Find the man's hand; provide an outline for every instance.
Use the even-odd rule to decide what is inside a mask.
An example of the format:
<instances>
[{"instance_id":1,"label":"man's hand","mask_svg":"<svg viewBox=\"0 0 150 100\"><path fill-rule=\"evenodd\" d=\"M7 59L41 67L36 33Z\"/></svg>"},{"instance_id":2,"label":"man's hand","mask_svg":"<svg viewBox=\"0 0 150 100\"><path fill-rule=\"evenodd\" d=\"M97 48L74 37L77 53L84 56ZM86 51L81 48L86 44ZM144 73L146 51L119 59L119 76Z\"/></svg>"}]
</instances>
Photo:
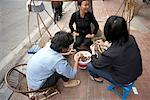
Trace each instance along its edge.
<instances>
[{"instance_id":1,"label":"man's hand","mask_svg":"<svg viewBox=\"0 0 150 100\"><path fill-rule=\"evenodd\" d=\"M74 49L69 49L69 51L65 53L63 53L61 54L65 56L73 54L77 51Z\"/></svg>"},{"instance_id":2,"label":"man's hand","mask_svg":"<svg viewBox=\"0 0 150 100\"><path fill-rule=\"evenodd\" d=\"M84 37L89 38L93 38L94 36L94 34L88 34Z\"/></svg>"},{"instance_id":3,"label":"man's hand","mask_svg":"<svg viewBox=\"0 0 150 100\"><path fill-rule=\"evenodd\" d=\"M81 57L81 54L80 54L76 56L76 62L80 62L79 61Z\"/></svg>"},{"instance_id":4,"label":"man's hand","mask_svg":"<svg viewBox=\"0 0 150 100\"><path fill-rule=\"evenodd\" d=\"M76 55L76 59L74 65L74 69L77 70L78 68L79 61L81 57L80 53L77 57Z\"/></svg>"}]
</instances>

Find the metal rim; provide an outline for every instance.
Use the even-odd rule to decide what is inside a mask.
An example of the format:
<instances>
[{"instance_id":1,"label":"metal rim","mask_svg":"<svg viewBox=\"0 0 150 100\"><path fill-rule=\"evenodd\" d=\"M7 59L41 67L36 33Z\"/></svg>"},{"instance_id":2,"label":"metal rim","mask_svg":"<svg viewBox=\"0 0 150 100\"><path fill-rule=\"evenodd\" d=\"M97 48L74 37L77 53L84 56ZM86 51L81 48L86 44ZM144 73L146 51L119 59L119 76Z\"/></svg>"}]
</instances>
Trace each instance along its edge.
<instances>
[{"instance_id":1,"label":"metal rim","mask_svg":"<svg viewBox=\"0 0 150 100\"><path fill-rule=\"evenodd\" d=\"M11 73L16 67L28 65L26 64L20 64L18 65L17 65L12 68L6 72L4 80L5 80L6 86L14 92L26 94L27 93L40 92L46 91L46 90L50 89L54 89L56 86L46 88L37 90L27 91L21 91L12 87L9 83L8 80L8 78Z\"/></svg>"}]
</instances>

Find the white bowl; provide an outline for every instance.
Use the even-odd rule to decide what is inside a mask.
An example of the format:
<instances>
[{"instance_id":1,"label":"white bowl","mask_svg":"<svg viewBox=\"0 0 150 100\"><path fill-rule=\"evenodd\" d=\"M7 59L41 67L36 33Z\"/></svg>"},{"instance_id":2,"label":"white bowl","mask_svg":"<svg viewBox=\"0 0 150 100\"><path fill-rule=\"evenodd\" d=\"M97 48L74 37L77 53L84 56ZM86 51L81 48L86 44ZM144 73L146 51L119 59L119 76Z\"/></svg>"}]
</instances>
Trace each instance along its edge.
<instances>
[{"instance_id":1,"label":"white bowl","mask_svg":"<svg viewBox=\"0 0 150 100\"><path fill-rule=\"evenodd\" d=\"M79 65L83 66L81 65L86 66L91 60L91 53L87 51L80 51L76 53L74 57L75 62L77 60L77 56L80 56L78 55L83 54L84 57L90 57L90 59L88 59L88 60L84 62L80 60L79 63Z\"/></svg>"}]
</instances>

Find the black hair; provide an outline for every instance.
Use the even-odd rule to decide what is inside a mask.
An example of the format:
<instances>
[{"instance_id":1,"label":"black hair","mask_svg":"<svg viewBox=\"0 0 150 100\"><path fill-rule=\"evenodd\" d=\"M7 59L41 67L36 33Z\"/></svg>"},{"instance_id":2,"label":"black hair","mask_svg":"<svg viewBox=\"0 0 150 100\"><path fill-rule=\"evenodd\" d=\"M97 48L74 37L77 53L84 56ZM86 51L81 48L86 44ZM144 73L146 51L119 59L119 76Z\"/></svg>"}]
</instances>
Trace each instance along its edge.
<instances>
[{"instance_id":1,"label":"black hair","mask_svg":"<svg viewBox=\"0 0 150 100\"><path fill-rule=\"evenodd\" d=\"M127 42L129 37L128 29L127 28L127 24L124 18L123 17L115 16L110 16L107 20L104 27L104 34L106 38L107 41L112 42L114 42L118 41L116 42L121 43L120 45L123 43Z\"/></svg>"},{"instance_id":2,"label":"black hair","mask_svg":"<svg viewBox=\"0 0 150 100\"><path fill-rule=\"evenodd\" d=\"M78 0L77 4L79 5L77 6L81 6L82 2L85 1L89 1L87 0Z\"/></svg>"},{"instance_id":3,"label":"black hair","mask_svg":"<svg viewBox=\"0 0 150 100\"><path fill-rule=\"evenodd\" d=\"M67 33L68 32L60 31L56 33L52 39L51 42L50 48L54 50L55 51L60 52L58 53L62 52L62 49L65 48L69 48L70 45L74 42L73 37L72 35Z\"/></svg>"}]
</instances>

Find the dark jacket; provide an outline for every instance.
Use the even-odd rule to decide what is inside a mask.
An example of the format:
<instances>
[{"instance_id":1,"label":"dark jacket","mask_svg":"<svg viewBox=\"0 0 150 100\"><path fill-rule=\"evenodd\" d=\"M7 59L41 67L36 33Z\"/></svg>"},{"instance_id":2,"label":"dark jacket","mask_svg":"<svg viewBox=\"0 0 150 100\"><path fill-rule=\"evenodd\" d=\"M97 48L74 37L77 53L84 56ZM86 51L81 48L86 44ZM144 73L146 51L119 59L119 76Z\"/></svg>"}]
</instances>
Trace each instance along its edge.
<instances>
[{"instance_id":1,"label":"dark jacket","mask_svg":"<svg viewBox=\"0 0 150 100\"><path fill-rule=\"evenodd\" d=\"M124 44L121 46L117 44L119 43L112 43L111 47L109 48L96 58L96 56L92 56L92 65L96 68L98 68L102 70L108 71L111 75L114 81L118 83L125 84L131 83L132 82L136 80L142 73L142 61L140 51L134 37L131 34L129 37L129 40Z\"/></svg>"},{"instance_id":2,"label":"dark jacket","mask_svg":"<svg viewBox=\"0 0 150 100\"><path fill-rule=\"evenodd\" d=\"M80 15L79 11L78 11L74 13L73 13L70 20L69 25L69 26L71 30L71 32L75 31L79 33L80 36L84 36L88 34L92 34L91 27L91 23L93 23L94 27L95 27L93 33L93 34L97 34L97 32L99 28L99 26L94 16L91 12L87 12L84 17L85 18L81 18ZM73 27L73 24L75 23L76 25L76 31Z\"/></svg>"}]
</instances>

